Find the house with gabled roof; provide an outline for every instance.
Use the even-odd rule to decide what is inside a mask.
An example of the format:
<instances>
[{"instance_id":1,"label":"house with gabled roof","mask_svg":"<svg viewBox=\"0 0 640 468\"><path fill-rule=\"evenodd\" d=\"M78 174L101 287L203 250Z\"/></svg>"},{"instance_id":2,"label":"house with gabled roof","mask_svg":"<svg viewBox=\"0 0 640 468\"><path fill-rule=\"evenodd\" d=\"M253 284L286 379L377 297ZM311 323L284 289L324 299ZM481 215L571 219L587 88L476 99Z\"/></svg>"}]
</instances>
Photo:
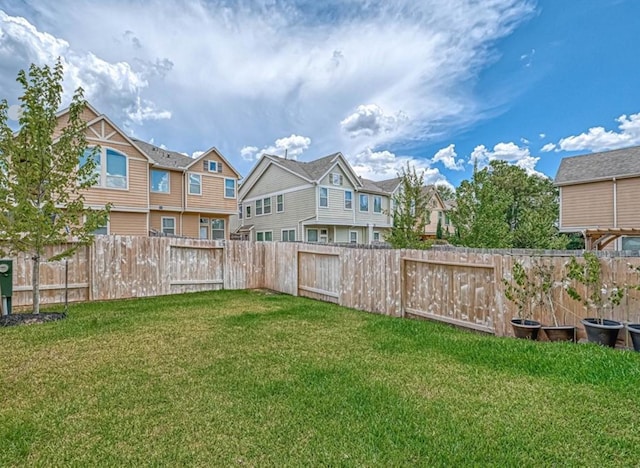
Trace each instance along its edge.
<instances>
[{"instance_id":1,"label":"house with gabled roof","mask_svg":"<svg viewBox=\"0 0 640 468\"><path fill-rule=\"evenodd\" d=\"M586 247L595 249L640 250L640 210L637 205L640 198L640 146L621 149L563 158L560 165L554 182L559 190L559 228L561 232L581 232L585 237Z\"/></svg>"},{"instance_id":2,"label":"house with gabled roof","mask_svg":"<svg viewBox=\"0 0 640 468\"><path fill-rule=\"evenodd\" d=\"M335 153L309 162L303 162L265 154L248 174L239 190L240 209L236 231L239 238L258 241L289 241L363 243L382 242L384 235L391 227L391 199L393 191L399 186L399 179L375 182L360 178L341 153Z\"/></svg>"},{"instance_id":3,"label":"house with gabled roof","mask_svg":"<svg viewBox=\"0 0 640 468\"><path fill-rule=\"evenodd\" d=\"M197 158L191 158L183 154L161 148L128 136L106 116L88 104L81 115L86 124L86 137L89 146L100 146L97 162L98 179L96 184L84 193L86 205L100 209L110 202L111 209L107 225L100 229L97 234L146 235L155 233L188 237L214 239L229 238L229 216L237 212L237 187L240 175L216 148L212 148ZM57 115L61 126L69 109L65 109Z\"/></svg>"}]
</instances>

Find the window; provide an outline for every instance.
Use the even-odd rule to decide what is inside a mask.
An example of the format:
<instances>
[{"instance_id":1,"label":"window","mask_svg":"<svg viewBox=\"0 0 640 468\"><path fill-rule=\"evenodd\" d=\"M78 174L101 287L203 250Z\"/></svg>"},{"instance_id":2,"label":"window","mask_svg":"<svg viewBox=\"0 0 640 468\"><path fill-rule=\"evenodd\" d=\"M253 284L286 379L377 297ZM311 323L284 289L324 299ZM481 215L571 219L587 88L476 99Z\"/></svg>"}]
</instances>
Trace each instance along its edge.
<instances>
[{"instance_id":1,"label":"window","mask_svg":"<svg viewBox=\"0 0 640 468\"><path fill-rule=\"evenodd\" d=\"M316 229L308 229L307 232L307 241L310 242L318 242L318 230Z\"/></svg>"},{"instance_id":2,"label":"window","mask_svg":"<svg viewBox=\"0 0 640 468\"><path fill-rule=\"evenodd\" d=\"M251 218L251 205L247 205L245 208L245 212L246 218Z\"/></svg>"},{"instance_id":3,"label":"window","mask_svg":"<svg viewBox=\"0 0 640 468\"><path fill-rule=\"evenodd\" d=\"M262 204L262 200L256 200L256 211L255 209L256 216L262 215L263 213Z\"/></svg>"},{"instance_id":4,"label":"window","mask_svg":"<svg viewBox=\"0 0 640 468\"><path fill-rule=\"evenodd\" d=\"M283 242L294 242L295 240L295 231L296 230L293 229L289 230L282 230L282 234L281 238Z\"/></svg>"},{"instance_id":5,"label":"window","mask_svg":"<svg viewBox=\"0 0 640 468\"><path fill-rule=\"evenodd\" d=\"M243 206L241 202L239 205L238 203L238 219L242 220L244 212L243 211Z\"/></svg>"},{"instance_id":6,"label":"window","mask_svg":"<svg viewBox=\"0 0 640 468\"><path fill-rule=\"evenodd\" d=\"M320 191L319 204L320 207L328 207L328 189L325 187L320 187Z\"/></svg>"},{"instance_id":7,"label":"window","mask_svg":"<svg viewBox=\"0 0 640 468\"><path fill-rule=\"evenodd\" d=\"M210 172L214 172L221 173L223 165L219 162L211 160L204 160L203 162L204 170Z\"/></svg>"},{"instance_id":8,"label":"window","mask_svg":"<svg viewBox=\"0 0 640 468\"><path fill-rule=\"evenodd\" d=\"M279 214L280 213L284 211L284 195L282 194L278 195L277 195L276 199L277 201L276 205L276 210Z\"/></svg>"},{"instance_id":9,"label":"window","mask_svg":"<svg viewBox=\"0 0 640 468\"><path fill-rule=\"evenodd\" d=\"M352 209L352 203L353 193L350 191L348 190L344 192L344 208L347 209Z\"/></svg>"},{"instance_id":10,"label":"window","mask_svg":"<svg viewBox=\"0 0 640 468\"><path fill-rule=\"evenodd\" d=\"M360 199L359 210L362 212L368 212L369 210L369 202L368 195L364 194L360 194L359 201Z\"/></svg>"},{"instance_id":11,"label":"window","mask_svg":"<svg viewBox=\"0 0 640 468\"><path fill-rule=\"evenodd\" d=\"M161 221L162 225L161 229L163 234L170 235L175 235L175 218L171 217L162 217Z\"/></svg>"},{"instance_id":12,"label":"window","mask_svg":"<svg viewBox=\"0 0 640 468\"><path fill-rule=\"evenodd\" d=\"M189 184L188 193L192 195L202 195L202 189L201 174L189 174L188 176L189 180Z\"/></svg>"},{"instance_id":13,"label":"window","mask_svg":"<svg viewBox=\"0 0 640 468\"><path fill-rule=\"evenodd\" d=\"M373 241L375 242L379 242L380 240L380 232L376 231L374 231L373 234Z\"/></svg>"},{"instance_id":14,"label":"window","mask_svg":"<svg viewBox=\"0 0 640 468\"><path fill-rule=\"evenodd\" d=\"M225 198L236 198L236 183L235 179L225 179L225 195L224 193Z\"/></svg>"},{"instance_id":15,"label":"window","mask_svg":"<svg viewBox=\"0 0 640 468\"><path fill-rule=\"evenodd\" d=\"M267 214L271 214L271 198L269 197L263 199L263 210L265 215Z\"/></svg>"},{"instance_id":16,"label":"window","mask_svg":"<svg viewBox=\"0 0 640 468\"><path fill-rule=\"evenodd\" d=\"M373 211L375 213L381 213L382 211L382 197L378 196L374 196L374 200Z\"/></svg>"},{"instance_id":17,"label":"window","mask_svg":"<svg viewBox=\"0 0 640 468\"><path fill-rule=\"evenodd\" d=\"M256 240L259 241L272 241L272 232L270 231L267 231L263 232L257 232L256 235Z\"/></svg>"},{"instance_id":18,"label":"window","mask_svg":"<svg viewBox=\"0 0 640 468\"><path fill-rule=\"evenodd\" d=\"M330 181L332 185L338 186L342 185L343 179L342 175L338 173L331 173L330 176Z\"/></svg>"},{"instance_id":19,"label":"window","mask_svg":"<svg viewBox=\"0 0 640 468\"><path fill-rule=\"evenodd\" d=\"M326 229L320 229L319 240L322 243L327 243L328 241L328 230Z\"/></svg>"},{"instance_id":20,"label":"window","mask_svg":"<svg viewBox=\"0 0 640 468\"><path fill-rule=\"evenodd\" d=\"M640 237L626 237L626 236L621 238L621 242L622 250L640 250Z\"/></svg>"},{"instance_id":21,"label":"window","mask_svg":"<svg viewBox=\"0 0 640 468\"><path fill-rule=\"evenodd\" d=\"M358 232L356 231L350 231L349 234L349 242L353 244L357 244L358 242Z\"/></svg>"},{"instance_id":22,"label":"window","mask_svg":"<svg viewBox=\"0 0 640 468\"><path fill-rule=\"evenodd\" d=\"M150 182L151 186L150 188L151 192L164 193L170 193L170 175L168 171L160 170L151 170L151 178Z\"/></svg>"},{"instance_id":23,"label":"window","mask_svg":"<svg viewBox=\"0 0 640 468\"><path fill-rule=\"evenodd\" d=\"M120 189L128 189L128 179L127 174L128 164L126 156L114 150L107 148L102 148L101 151L94 155L95 163L94 173L97 175L96 186L100 187ZM81 157L79 163L80 167L84 166L87 162L92 150L88 148Z\"/></svg>"},{"instance_id":24,"label":"window","mask_svg":"<svg viewBox=\"0 0 640 468\"><path fill-rule=\"evenodd\" d=\"M211 219L211 231L213 240L224 239L225 237L225 219Z\"/></svg>"},{"instance_id":25,"label":"window","mask_svg":"<svg viewBox=\"0 0 640 468\"><path fill-rule=\"evenodd\" d=\"M109 225L108 220L107 220L104 225L97 228L97 229L93 231L93 235L108 235L109 233Z\"/></svg>"}]
</instances>

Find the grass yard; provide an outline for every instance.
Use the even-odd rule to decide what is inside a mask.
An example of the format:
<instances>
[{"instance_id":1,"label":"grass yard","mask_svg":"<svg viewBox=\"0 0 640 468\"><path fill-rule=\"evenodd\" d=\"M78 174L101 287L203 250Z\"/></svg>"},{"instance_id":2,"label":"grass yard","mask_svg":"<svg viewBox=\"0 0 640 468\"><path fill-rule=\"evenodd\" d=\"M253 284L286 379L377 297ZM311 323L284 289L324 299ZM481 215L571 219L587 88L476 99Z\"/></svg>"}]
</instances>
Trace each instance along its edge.
<instances>
[{"instance_id":1,"label":"grass yard","mask_svg":"<svg viewBox=\"0 0 640 468\"><path fill-rule=\"evenodd\" d=\"M189 465L307 466L490 465L526 465L637 466L640 460L640 353L614 351L589 345L537 343L482 336L433 323L377 316L309 300L254 291L217 292L73 306L66 321L41 325L0 329L0 466Z\"/></svg>"}]
</instances>

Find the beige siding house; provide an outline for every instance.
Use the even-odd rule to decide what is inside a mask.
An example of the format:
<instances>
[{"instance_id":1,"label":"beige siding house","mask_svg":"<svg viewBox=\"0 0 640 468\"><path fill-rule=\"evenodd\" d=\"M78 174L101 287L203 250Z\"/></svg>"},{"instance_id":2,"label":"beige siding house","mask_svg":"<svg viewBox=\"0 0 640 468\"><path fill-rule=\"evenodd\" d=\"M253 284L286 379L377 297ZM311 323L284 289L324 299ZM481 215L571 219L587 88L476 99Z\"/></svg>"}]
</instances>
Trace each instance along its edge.
<instances>
[{"instance_id":1,"label":"beige siding house","mask_svg":"<svg viewBox=\"0 0 640 468\"><path fill-rule=\"evenodd\" d=\"M89 146L101 146L97 162L99 175L97 184L84 194L87 205L102 209L109 202L112 206L108 223L97 233L106 234L139 235L160 234L212 239L229 238L229 216L237 212L237 187L240 175L216 148L212 148L195 159L173 151L169 151L129 137L104 115L100 114L88 104L82 115L87 124L86 135ZM58 115L60 125L64 124L68 109Z\"/></svg>"},{"instance_id":2,"label":"beige siding house","mask_svg":"<svg viewBox=\"0 0 640 468\"><path fill-rule=\"evenodd\" d=\"M559 188L560 198L560 214L559 227L561 232L581 232L585 237L587 248L640 250L640 210L637 205L640 198L640 147L632 147L622 149L565 158L562 160L555 179L555 185Z\"/></svg>"},{"instance_id":3,"label":"beige siding house","mask_svg":"<svg viewBox=\"0 0 640 468\"><path fill-rule=\"evenodd\" d=\"M384 235L391 227L389 212L392 191L381 187L381 183L364 180L358 177L342 154L336 153L310 162L300 162L265 154L247 176L239 191L241 210L236 221L235 234L238 238L260 241L296 241L319 242L369 243L383 241Z\"/></svg>"}]
</instances>

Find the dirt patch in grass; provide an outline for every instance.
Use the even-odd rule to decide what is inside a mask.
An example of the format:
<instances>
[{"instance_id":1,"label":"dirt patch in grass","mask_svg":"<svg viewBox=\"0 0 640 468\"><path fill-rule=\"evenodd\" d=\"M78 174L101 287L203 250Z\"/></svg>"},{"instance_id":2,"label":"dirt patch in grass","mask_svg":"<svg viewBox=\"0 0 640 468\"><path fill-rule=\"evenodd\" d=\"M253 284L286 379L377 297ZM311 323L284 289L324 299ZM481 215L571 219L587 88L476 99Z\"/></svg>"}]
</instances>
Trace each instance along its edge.
<instances>
[{"instance_id":1,"label":"dirt patch in grass","mask_svg":"<svg viewBox=\"0 0 640 468\"><path fill-rule=\"evenodd\" d=\"M0 326L6 327L11 326L26 325L30 325L55 321L66 318L66 313L41 313L37 314L29 313L19 313L17 314L8 315L0 317Z\"/></svg>"}]
</instances>

